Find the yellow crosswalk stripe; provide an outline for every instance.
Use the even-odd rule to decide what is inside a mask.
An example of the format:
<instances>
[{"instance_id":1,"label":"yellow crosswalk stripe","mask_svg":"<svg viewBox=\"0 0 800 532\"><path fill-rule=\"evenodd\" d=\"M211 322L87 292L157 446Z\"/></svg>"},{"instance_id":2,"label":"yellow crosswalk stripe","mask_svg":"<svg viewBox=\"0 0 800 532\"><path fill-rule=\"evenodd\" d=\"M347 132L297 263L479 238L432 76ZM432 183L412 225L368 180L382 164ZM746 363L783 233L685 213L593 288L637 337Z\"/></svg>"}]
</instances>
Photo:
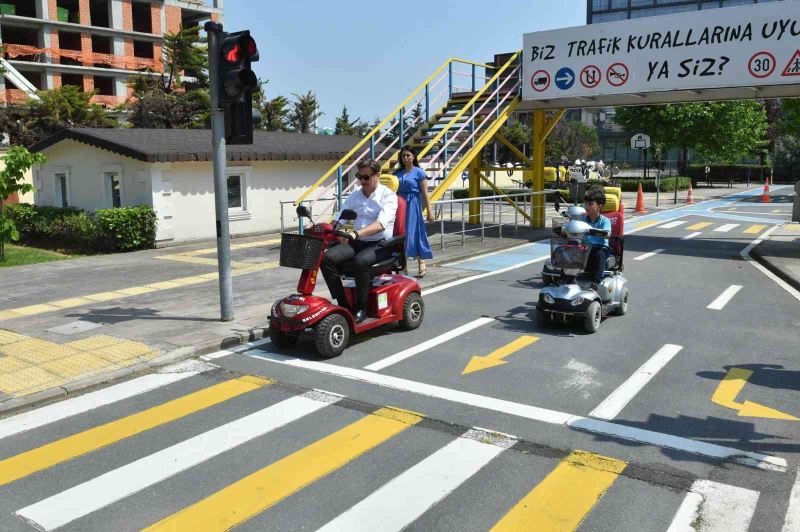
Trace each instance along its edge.
<instances>
[{"instance_id":1,"label":"yellow crosswalk stripe","mask_svg":"<svg viewBox=\"0 0 800 532\"><path fill-rule=\"evenodd\" d=\"M635 227L637 229L643 229L657 225L663 222L660 221L652 220L649 221L647 221L636 224Z\"/></svg>"},{"instance_id":2,"label":"yellow crosswalk stripe","mask_svg":"<svg viewBox=\"0 0 800 532\"><path fill-rule=\"evenodd\" d=\"M765 226L767 225L752 225L752 226L745 230L744 233L749 234L755 234L760 232L767 227Z\"/></svg>"},{"instance_id":3,"label":"yellow crosswalk stripe","mask_svg":"<svg viewBox=\"0 0 800 532\"><path fill-rule=\"evenodd\" d=\"M373 448L422 420L420 415L391 408L383 408L232 484L201 501L174 514L146 529L147 531L168 530L202 530L206 532L214 530L227 530L247 520L315 481L336 470Z\"/></svg>"},{"instance_id":4,"label":"yellow crosswalk stripe","mask_svg":"<svg viewBox=\"0 0 800 532\"><path fill-rule=\"evenodd\" d=\"M223 382L129 416L62 439L0 461L0 487L53 466L115 443L124 439L191 414L267 385L273 381L258 377L245 376Z\"/></svg>"},{"instance_id":5,"label":"yellow crosswalk stripe","mask_svg":"<svg viewBox=\"0 0 800 532\"><path fill-rule=\"evenodd\" d=\"M539 532L571 531L576 529L584 518L626 467L626 462L581 451L574 451L563 461L540 483L511 509L492 529L492 531L526 531L535 530Z\"/></svg>"},{"instance_id":6,"label":"yellow crosswalk stripe","mask_svg":"<svg viewBox=\"0 0 800 532\"><path fill-rule=\"evenodd\" d=\"M703 229L713 224L710 222L700 222L686 228L689 230L695 231Z\"/></svg>"}]
</instances>

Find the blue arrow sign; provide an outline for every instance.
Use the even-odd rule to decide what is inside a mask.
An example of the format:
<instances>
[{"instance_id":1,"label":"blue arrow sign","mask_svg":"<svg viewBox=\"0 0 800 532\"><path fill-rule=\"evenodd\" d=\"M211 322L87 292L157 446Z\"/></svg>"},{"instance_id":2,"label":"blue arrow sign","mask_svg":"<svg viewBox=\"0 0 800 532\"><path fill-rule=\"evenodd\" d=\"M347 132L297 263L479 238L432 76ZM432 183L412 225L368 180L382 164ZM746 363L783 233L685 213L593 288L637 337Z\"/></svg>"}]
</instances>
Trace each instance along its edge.
<instances>
[{"instance_id":1,"label":"blue arrow sign","mask_svg":"<svg viewBox=\"0 0 800 532\"><path fill-rule=\"evenodd\" d=\"M557 87L561 90L566 90L572 87L574 83L575 79L574 71L567 67L565 67L558 70L555 77L555 83Z\"/></svg>"}]
</instances>

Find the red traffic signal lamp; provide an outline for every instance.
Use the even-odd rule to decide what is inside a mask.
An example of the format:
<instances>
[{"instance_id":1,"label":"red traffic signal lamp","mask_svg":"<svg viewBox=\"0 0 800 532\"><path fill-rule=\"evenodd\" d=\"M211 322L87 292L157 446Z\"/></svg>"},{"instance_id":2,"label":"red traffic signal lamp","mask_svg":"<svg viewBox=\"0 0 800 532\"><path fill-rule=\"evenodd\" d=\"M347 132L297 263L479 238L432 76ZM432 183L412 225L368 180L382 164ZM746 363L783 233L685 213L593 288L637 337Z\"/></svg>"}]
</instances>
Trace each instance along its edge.
<instances>
[{"instance_id":1,"label":"red traffic signal lamp","mask_svg":"<svg viewBox=\"0 0 800 532\"><path fill-rule=\"evenodd\" d=\"M221 32L219 39L220 65L218 80L219 84L220 105L224 106L234 103L245 103L252 102L252 92L258 88L258 80L251 68L251 63L259 60L259 54L255 40L251 37L249 30L232 33Z\"/></svg>"}]
</instances>

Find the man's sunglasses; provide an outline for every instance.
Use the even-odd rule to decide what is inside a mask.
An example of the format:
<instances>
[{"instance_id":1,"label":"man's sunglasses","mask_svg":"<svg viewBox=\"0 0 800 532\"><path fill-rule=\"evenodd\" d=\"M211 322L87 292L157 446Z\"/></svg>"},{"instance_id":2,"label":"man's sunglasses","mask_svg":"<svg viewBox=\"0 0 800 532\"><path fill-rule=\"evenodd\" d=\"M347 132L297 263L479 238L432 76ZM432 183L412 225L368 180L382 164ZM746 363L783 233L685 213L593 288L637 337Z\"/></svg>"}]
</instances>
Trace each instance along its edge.
<instances>
[{"instance_id":1,"label":"man's sunglasses","mask_svg":"<svg viewBox=\"0 0 800 532\"><path fill-rule=\"evenodd\" d=\"M375 175L374 173L368 174L370 175L365 175L357 173L356 176L359 180L365 181L370 179L371 177Z\"/></svg>"}]
</instances>

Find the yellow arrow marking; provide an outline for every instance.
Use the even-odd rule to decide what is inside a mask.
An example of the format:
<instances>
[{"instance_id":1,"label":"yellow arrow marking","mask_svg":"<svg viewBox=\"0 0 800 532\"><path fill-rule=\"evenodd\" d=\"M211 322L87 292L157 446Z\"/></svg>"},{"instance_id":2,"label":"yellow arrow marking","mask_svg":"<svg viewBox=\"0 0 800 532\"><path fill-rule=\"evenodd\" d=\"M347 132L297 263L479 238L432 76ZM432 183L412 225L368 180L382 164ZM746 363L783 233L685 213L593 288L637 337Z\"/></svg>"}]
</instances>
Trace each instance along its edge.
<instances>
[{"instance_id":1,"label":"yellow arrow marking","mask_svg":"<svg viewBox=\"0 0 800 532\"><path fill-rule=\"evenodd\" d=\"M752 375L753 371L740 368L732 368L728 372L724 379L719 385L712 396L711 401L722 406L733 409L738 411L738 415L742 417L757 417L773 419L779 419L791 421L800 421L800 419L784 412L749 401L745 401L741 403L736 402L736 398Z\"/></svg>"},{"instance_id":2,"label":"yellow arrow marking","mask_svg":"<svg viewBox=\"0 0 800 532\"><path fill-rule=\"evenodd\" d=\"M504 359L519 350L538 341L538 337L525 335L496 350L488 355L484 356L473 356L462 372L463 375L479 371L507 363Z\"/></svg>"}]
</instances>

